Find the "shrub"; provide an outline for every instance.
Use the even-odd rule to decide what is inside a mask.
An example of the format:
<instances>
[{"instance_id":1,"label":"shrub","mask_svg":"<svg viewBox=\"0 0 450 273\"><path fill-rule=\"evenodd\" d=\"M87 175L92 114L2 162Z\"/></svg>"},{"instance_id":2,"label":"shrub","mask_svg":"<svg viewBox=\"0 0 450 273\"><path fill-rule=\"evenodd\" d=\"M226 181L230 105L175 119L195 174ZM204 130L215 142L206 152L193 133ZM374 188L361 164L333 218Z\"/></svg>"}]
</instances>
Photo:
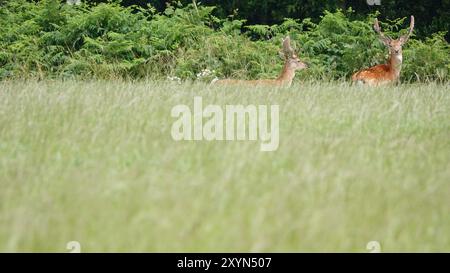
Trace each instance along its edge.
<instances>
[{"instance_id":1,"label":"shrub","mask_svg":"<svg viewBox=\"0 0 450 273\"><path fill-rule=\"evenodd\" d=\"M134 6L124 7L116 2L94 5L68 6L57 0L43 0L36 3L23 0L5 1L0 11L0 47L0 79L25 77L50 78L165 78L169 76L185 79L198 79L198 74L205 69L211 72L210 76L199 78L209 80L213 77L255 78L276 77L283 63L278 54L283 36L290 34L302 57L311 64L310 69L301 72L302 78L317 79L331 79L348 78L355 70L382 62L386 59L387 50L382 46L372 28L374 14L362 21L350 21L347 16L352 10L332 12L325 11L319 23L313 24L309 18L302 21L287 19L280 25L258 25L244 26L245 20L236 20L230 17L224 19L213 17L214 7L192 5L182 6L170 6L162 13L158 13L150 6L145 9ZM409 81L439 80L448 82L450 67L450 46L443 38L446 33L437 33L422 41L412 38L405 47L405 57L402 79ZM383 25L386 32L395 34L404 25L405 17Z\"/></svg>"}]
</instances>

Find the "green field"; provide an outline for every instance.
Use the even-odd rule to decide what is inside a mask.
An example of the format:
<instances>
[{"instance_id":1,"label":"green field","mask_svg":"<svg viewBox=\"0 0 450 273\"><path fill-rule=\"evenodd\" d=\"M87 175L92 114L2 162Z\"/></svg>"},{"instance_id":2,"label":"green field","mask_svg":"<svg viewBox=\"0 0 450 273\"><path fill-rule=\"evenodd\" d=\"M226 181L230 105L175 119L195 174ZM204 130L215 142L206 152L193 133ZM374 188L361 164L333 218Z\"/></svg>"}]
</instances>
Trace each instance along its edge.
<instances>
[{"instance_id":1,"label":"green field","mask_svg":"<svg viewBox=\"0 0 450 273\"><path fill-rule=\"evenodd\" d=\"M373 88L351 86L347 83L296 83L289 89L247 88L221 88L200 84L180 84L159 82L136 82L14 81L0 83L0 251L27 252L33 251L66 252L66 242L79 240L83 252L115 251L220 252L324 252L367 252L366 243L375 240L381 243L381 251L450 251L450 85L418 84ZM202 96L204 104L265 104L278 104L280 108L280 146L276 152L260 152L260 143L253 141L173 141L170 132L174 120L169 113L176 104L193 105L193 96Z\"/></svg>"}]
</instances>

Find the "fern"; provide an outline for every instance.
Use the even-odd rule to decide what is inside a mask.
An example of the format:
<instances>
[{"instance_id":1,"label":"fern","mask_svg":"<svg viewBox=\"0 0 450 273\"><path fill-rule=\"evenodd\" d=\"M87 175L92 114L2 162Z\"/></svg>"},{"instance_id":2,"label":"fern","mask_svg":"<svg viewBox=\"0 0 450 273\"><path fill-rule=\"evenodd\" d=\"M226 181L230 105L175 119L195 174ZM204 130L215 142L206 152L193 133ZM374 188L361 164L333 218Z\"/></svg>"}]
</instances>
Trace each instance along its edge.
<instances>
[{"instance_id":1,"label":"fern","mask_svg":"<svg viewBox=\"0 0 450 273\"><path fill-rule=\"evenodd\" d=\"M120 77L129 78L146 77L164 79L169 75L185 79L198 79L197 75L207 69L215 72L209 76L247 78L276 77L283 63L278 54L281 44L281 38L288 34L292 37L293 44L303 59L311 64L309 69L301 72L301 77L314 79L321 78L334 79L350 76L355 70L385 61L387 52L372 29L373 18L378 14L373 14L362 20L348 20L352 10L331 12L325 11L319 22L315 23L307 18L301 21L287 18L279 25L245 25L245 20L237 20L232 16L222 19L212 15L214 7L190 4L185 6L179 4L169 5L163 13L157 13L154 8L123 7L115 2L92 5L70 6L63 4L58 0L27 1L23 0L9 0L2 4L0 12L0 79L19 77L108 78ZM404 50L405 59L401 77L406 81L442 80L448 82L450 73L450 48L444 37L445 33L437 33L424 40L410 39ZM381 23L385 32L395 37L405 31L406 18L400 18Z\"/></svg>"}]
</instances>

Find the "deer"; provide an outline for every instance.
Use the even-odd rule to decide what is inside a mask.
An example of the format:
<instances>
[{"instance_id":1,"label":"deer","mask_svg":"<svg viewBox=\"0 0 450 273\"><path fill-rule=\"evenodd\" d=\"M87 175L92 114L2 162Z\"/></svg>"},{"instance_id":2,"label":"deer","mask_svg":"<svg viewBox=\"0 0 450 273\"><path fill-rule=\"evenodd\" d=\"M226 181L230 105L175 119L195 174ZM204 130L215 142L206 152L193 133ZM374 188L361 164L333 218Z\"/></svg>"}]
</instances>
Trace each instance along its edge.
<instances>
[{"instance_id":1,"label":"deer","mask_svg":"<svg viewBox=\"0 0 450 273\"><path fill-rule=\"evenodd\" d=\"M379 35L381 41L389 50L389 54L390 56L386 64L380 64L357 72L352 75L352 82L367 84L369 86L377 86L385 84L398 82L400 74L403 59L402 52L402 47L408 40L414 29L414 16L411 16L409 30L407 34L401 36L397 39L393 39L382 32L377 19L375 19L374 25L374 29Z\"/></svg>"},{"instance_id":2,"label":"deer","mask_svg":"<svg viewBox=\"0 0 450 273\"><path fill-rule=\"evenodd\" d=\"M290 37L288 36L282 40L282 52L284 56L285 62L282 70L277 79L272 79L247 80L227 79L221 79L223 80L214 79L210 84L221 85L236 85L259 86L288 87L290 87L295 76L295 71L308 68L308 65L300 60L295 52L291 46L290 41Z\"/></svg>"}]
</instances>

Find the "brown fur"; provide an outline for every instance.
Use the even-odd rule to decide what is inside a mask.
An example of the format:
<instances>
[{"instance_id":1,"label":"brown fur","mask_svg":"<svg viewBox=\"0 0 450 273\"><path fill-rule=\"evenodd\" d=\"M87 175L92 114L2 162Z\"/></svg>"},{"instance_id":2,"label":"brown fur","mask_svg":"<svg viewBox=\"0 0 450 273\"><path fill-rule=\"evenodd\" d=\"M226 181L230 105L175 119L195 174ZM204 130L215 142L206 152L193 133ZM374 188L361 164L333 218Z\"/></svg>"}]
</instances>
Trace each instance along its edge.
<instances>
[{"instance_id":1,"label":"brown fur","mask_svg":"<svg viewBox=\"0 0 450 273\"><path fill-rule=\"evenodd\" d=\"M411 34L414 27L414 18L415 17L411 16L411 20L409 34L402 36L398 39L394 40L386 36L382 33L380 28L378 24L378 20L375 19L374 30L380 34L380 38L383 43L389 48L390 57L387 63L374 66L357 72L352 75L352 81L357 82L361 82L370 86L378 86L383 84L394 83L398 81L399 79L403 58L402 53L402 47L406 42Z\"/></svg>"},{"instance_id":2,"label":"brown fur","mask_svg":"<svg viewBox=\"0 0 450 273\"><path fill-rule=\"evenodd\" d=\"M283 87L287 87L291 86L296 70L304 69L308 67L307 64L301 61L296 54L293 53L293 50L290 45L290 40L287 36L283 41L283 50L286 58L285 63L281 72L277 79L272 79L248 80L225 79L213 81L212 84L225 85L233 85L256 86L264 86Z\"/></svg>"},{"instance_id":3,"label":"brown fur","mask_svg":"<svg viewBox=\"0 0 450 273\"><path fill-rule=\"evenodd\" d=\"M402 62L398 58L400 57L392 53L387 64L382 64L371 67L357 72L352 75L352 81L360 81L371 86L378 86L383 84L392 83L396 82L399 78L401 67Z\"/></svg>"},{"instance_id":4,"label":"brown fur","mask_svg":"<svg viewBox=\"0 0 450 273\"><path fill-rule=\"evenodd\" d=\"M295 71L289 68L288 62L286 62L280 74L277 79L270 79L250 80L246 80L226 79L218 80L213 84L232 85L236 85L257 86L264 86L285 87L289 87L292 83L293 79L295 76Z\"/></svg>"}]
</instances>

